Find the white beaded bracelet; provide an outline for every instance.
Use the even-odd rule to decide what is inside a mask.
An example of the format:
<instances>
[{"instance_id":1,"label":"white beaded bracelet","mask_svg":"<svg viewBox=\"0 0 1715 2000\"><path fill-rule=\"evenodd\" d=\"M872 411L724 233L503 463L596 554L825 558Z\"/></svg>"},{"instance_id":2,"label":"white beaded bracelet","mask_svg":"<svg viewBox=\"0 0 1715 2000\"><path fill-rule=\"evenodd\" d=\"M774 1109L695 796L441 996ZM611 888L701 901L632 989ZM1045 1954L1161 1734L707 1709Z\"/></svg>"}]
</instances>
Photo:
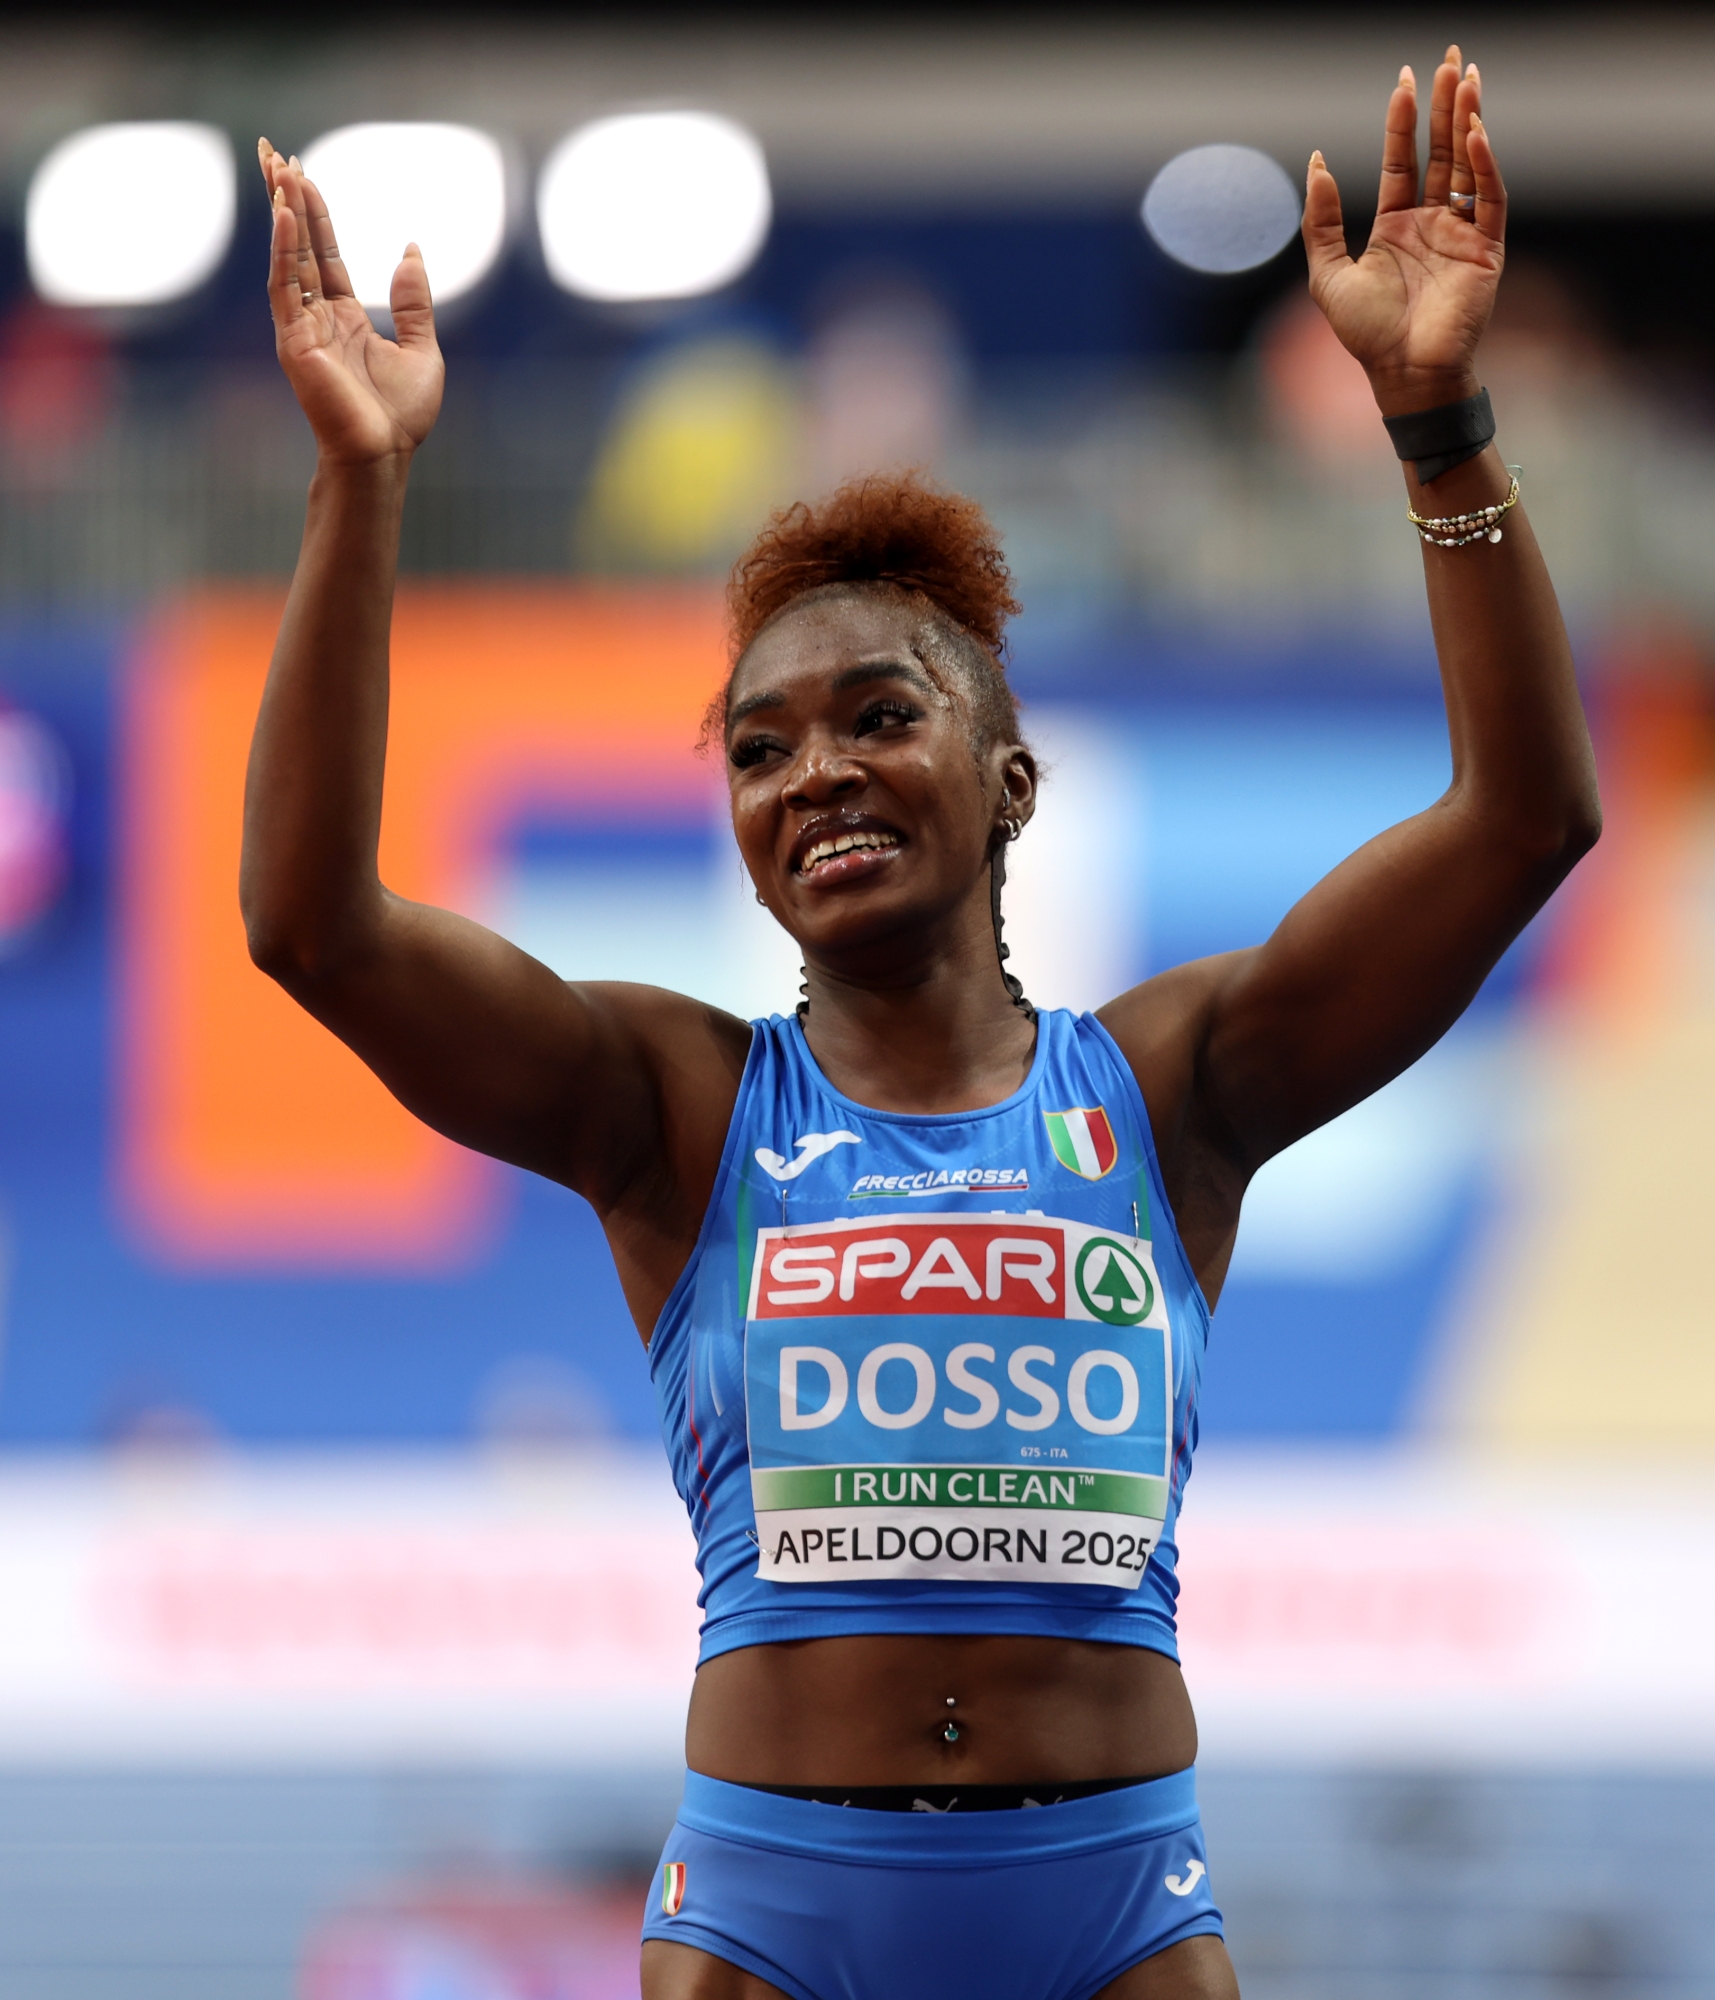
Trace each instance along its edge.
<instances>
[{"instance_id":1,"label":"white beaded bracelet","mask_svg":"<svg viewBox=\"0 0 1715 2000\"><path fill-rule=\"evenodd\" d=\"M1502 502L1453 516L1428 518L1420 516L1408 506L1408 518L1426 544L1448 549L1460 547L1479 540L1498 543L1504 538L1499 520L1518 503L1520 495L1519 478L1514 474L1507 494Z\"/></svg>"}]
</instances>

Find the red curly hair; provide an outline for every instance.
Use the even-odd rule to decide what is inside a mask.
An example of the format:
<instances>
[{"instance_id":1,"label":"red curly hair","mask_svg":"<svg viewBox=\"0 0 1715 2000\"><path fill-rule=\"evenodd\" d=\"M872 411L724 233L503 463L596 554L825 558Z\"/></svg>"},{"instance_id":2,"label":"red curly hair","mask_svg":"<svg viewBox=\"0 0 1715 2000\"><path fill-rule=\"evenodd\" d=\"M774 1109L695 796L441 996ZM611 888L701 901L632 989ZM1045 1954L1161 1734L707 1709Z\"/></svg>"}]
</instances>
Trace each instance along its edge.
<instances>
[{"instance_id":1,"label":"red curly hair","mask_svg":"<svg viewBox=\"0 0 1715 2000\"><path fill-rule=\"evenodd\" d=\"M932 487L914 473L868 475L849 480L817 505L798 502L774 515L733 569L727 592L734 668L762 629L789 604L810 592L844 587L889 589L926 606L948 630L952 654L969 684L977 720L985 736L1018 735L1017 708L1002 668L1006 621L1020 611L998 536L978 502ZM710 734L718 736L725 727L726 689L709 711Z\"/></svg>"},{"instance_id":2,"label":"red curly hair","mask_svg":"<svg viewBox=\"0 0 1715 2000\"><path fill-rule=\"evenodd\" d=\"M927 598L999 661L1007 619L1020 611L997 534L978 502L928 486L914 472L895 475L872 474L848 481L816 507L800 502L774 515L732 572L728 590L734 657L741 656L761 629L785 605L807 591L834 584L886 584Z\"/></svg>"}]
</instances>

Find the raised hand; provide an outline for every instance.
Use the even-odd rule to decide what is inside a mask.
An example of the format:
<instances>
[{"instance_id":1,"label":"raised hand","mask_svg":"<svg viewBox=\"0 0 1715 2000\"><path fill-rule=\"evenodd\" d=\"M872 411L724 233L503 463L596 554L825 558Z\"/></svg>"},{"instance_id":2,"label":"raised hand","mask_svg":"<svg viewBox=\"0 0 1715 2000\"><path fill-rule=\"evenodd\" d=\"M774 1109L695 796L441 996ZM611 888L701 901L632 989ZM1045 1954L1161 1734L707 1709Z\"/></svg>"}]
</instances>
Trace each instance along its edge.
<instances>
[{"instance_id":1,"label":"raised hand","mask_svg":"<svg viewBox=\"0 0 1715 2000\"><path fill-rule=\"evenodd\" d=\"M310 423L324 463L355 465L409 457L432 429L441 403L444 367L435 335L429 282L419 249L411 243L393 276L390 297L396 340L378 334L354 292L339 253L327 206L294 157L288 160L262 138L257 152L273 205L269 290L279 360Z\"/></svg>"},{"instance_id":2,"label":"raised hand","mask_svg":"<svg viewBox=\"0 0 1715 2000\"><path fill-rule=\"evenodd\" d=\"M1489 318L1504 257L1505 190L1481 116L1481 82L1475 63L1461 71L1461 52L1455 44L1436 71L1431 96L1429 160L1420 195L1416 152L1417 96L1413 71L1403 68L1388 107L1378 208L1368 244L1356 261L1347 255L1338 189L1319 150L1310 158L1303 225L1312 293L1340 340L1369 373L1384 414L1396 414L1461 399L1475 392L1474 352Z\"/></svg>"}]
</instances>

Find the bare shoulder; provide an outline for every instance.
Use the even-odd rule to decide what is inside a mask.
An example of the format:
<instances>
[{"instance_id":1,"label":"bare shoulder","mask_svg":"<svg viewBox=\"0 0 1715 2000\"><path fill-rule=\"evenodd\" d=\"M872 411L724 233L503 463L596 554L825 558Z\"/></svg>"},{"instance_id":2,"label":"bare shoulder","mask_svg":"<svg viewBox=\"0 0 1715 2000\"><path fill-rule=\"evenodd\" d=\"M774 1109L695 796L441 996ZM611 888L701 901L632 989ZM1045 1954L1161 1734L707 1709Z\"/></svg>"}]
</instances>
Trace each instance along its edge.
<instances>
[{"instance_id":1,"label":"bare shoulder","mask_svg":"<svg viewBox=\"0 0 1715 2000\"><path fill-rule=\"evenodd\" d=\"M587 1133L584 1152L589 1178L579 1188L599 1214L634 1323L646 1344L664 1304L693 1250L711 1199L752 1041L749 1024L705 1002L661 988L615 982L588 982L575 990L595 1023L611 1071L638 1079L636 1093L599 1136Z\"/></svg>"},{"instance_id":2,"label":"bare shoulder","mask_svg":"<svg viewBox=\"0 0 1715 2000\"><path fill-rule=\"evenodd\" d=\"M1256 953L1244 950L1188 962L1164 971L1123 993L1097 1010L1097 1017L1112 1036L1133 1071L1146 1102L1159 1150L1167 1148L1195 1115L1202 1069L1223 996L1232 991Z\"/></svg>"},{"instance_id":3,"label":"bare shoulder","mask_svg":"<svg viewBox=\"0 0 1715 2000\"><path fill-rule=\"evenodd\" d=\"M1189 962L1164 972L1123 993L1096 1012L1136 1076L1149 1117L1167 1196L1183 1243L1210 1301L1218 1295L1236 1230L1248 1169L1236 1134L1225 1127L1210 1075L1210 1046L1220 1023L1223 1003L1241 984L1256 954L1254 948Z\"/></svg>"},{"instance_id":4,"label":"bare shoulder","mask_svg":"<svg viewBox=\"0 0 1715 2000\"><path fill-rule=\"evenodd\" d=\"M661 987L617 981L567 982L595 1014L638 1046L697 1067L710 1063L733 1076L735 1091L751 1047L752 1029L748 1022L696 997Z\"/></svg>"},{"instance_id":5,"label":"bare shoulder","mask_svg":"<svg viewBox=\"0 0 1715 2000\"><path fill-rule=\"evenodd\" d=\"M643 1079L648 1101L639 1101L623 1126L608 1133L601 1154L608 1170L583 1191L603 1215L616 1208L692 1207L699 1218L712 1188L752 1041L750 1024L704 1001L663 988L622 982L577 982L573 987L612 1063Z\"/></svg>"}]
</instances>

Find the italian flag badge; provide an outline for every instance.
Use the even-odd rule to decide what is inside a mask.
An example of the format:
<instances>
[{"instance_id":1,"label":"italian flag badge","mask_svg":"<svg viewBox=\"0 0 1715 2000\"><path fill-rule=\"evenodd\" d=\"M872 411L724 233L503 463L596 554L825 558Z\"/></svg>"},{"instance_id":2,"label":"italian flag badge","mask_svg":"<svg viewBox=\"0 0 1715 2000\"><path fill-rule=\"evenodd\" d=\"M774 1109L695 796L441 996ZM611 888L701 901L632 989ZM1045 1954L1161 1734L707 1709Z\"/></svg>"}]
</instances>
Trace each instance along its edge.
<instances>
[{"instance_id":1,"label":"italian flag badge","mask_svg":"<svg viewBox=\"0 0 1715 2000\"><path fill-rule=\"evenodd\" d=\"M1092 1181L1104 1177L1116 1163L1118 1147L1105 1108L1099 1107L1045 1112L1044 1116L1053 1150L1060 1163L1075 1174Z\"/></svg>"},{"instance_id":2,"label":"italian flag badge","mask_svg":"<svg viewBox=\"0 0 1715 2000\"><path fill-rule=\"evenodd\" d=\"M684 1899L686 1876L686 1864L669 1862L663 1864L663 1878L661 1904L664 1915L672 1917L678 1914Z\"/></svg>"}]
</instances>

